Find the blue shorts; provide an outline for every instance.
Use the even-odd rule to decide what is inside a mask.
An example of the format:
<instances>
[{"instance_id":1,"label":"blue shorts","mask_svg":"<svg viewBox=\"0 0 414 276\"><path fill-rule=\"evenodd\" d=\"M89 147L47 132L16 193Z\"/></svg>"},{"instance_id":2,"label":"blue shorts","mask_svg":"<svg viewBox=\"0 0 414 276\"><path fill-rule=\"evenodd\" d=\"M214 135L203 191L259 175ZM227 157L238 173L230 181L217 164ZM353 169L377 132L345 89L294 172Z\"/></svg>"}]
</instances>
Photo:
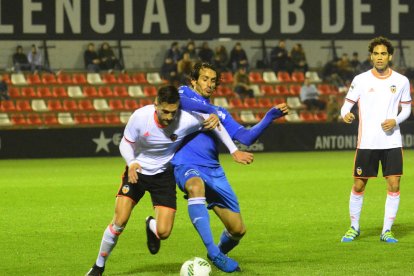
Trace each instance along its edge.
<instances>
[{"instance_id":1,"label":"blue shorts","mask_svg":"<svg viewBox=\"0 0 414 276\"><path fill-rule=\"evenodd\" d=\"M185 184L190 178L199 177L203 180L205 184L206 200L208 204L208 208L211 209L216 206L229 209L234 212L240 213L240 207L237 198L226 177L222 167L211 168L193 165L179 165L174 167L174 173L177 185L185 193Z\"/></svg>"}]
</instances>

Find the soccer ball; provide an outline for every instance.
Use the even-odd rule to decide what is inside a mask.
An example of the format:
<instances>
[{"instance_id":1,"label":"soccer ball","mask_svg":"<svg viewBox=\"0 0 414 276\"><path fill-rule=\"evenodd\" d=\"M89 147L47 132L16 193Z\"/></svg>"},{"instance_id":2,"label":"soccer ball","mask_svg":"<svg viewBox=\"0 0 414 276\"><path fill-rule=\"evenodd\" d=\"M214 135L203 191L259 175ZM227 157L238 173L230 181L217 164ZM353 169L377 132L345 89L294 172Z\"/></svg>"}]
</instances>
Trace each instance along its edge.
<instances>
[{"instance_id":1,"label":"soccer ball","mask_svg":"<svg viewBox=\"0 0 414 276\"><path fill-rule=\"evenodd\" d=\"M180 271L180 276L207 276L211 274L211 267L208 261L198 257L194 258L183 263L183 264Z\"/></svg>"}]
</instances>

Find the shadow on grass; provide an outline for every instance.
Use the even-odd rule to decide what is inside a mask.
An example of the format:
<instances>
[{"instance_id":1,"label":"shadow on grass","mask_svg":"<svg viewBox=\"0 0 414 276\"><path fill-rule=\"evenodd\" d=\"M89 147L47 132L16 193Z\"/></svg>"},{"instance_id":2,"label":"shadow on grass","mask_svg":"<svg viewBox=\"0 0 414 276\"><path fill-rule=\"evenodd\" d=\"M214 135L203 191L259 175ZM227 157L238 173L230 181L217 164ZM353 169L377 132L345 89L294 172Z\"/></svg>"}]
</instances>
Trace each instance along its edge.
<instances>
[{"instance_id":1,"label":"shadow on grass","mask_svg":"<svg viewBox=\"0 0 414 276\"><path fill-rule=\"evenodd\" d=\"M393 226L392 231L396 233L395 234L398 239L402 238L414 232L414 223L395 223ZM372 227L368 228L362 228L361 231L361 236L358 238L362 240L366 237L380 236L382 229L382 227Z\"/></svg>"},{"instance_id":2,"label":"shadow on grass","mask_svg":"<svg viewBox=\"0 0 414 276\"><path fill-rule=\"evenodd\" d=\"M174 274L178 274L182 264L180 263L163 263L151 265L139 265L137 262L137 267L127 272L117 273L111 275L146 275L152 273L150 274L157 275Z\"/></svg>"}]
</instances>

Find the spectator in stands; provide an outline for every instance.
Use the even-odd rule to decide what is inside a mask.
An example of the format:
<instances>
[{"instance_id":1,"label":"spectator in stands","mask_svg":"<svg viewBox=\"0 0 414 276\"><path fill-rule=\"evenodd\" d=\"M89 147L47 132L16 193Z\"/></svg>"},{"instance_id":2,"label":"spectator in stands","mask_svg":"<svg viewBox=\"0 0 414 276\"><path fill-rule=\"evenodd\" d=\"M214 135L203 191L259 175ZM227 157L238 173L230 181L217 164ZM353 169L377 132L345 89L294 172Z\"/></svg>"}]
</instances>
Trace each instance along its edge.
<instances>
[{"instance_id":1,"label":"spectator in stands","mask_svg":"<svg viewBox=\"0 0 414 276\"><path fill-rule=\"evenodd\" d=\"M286 48L286 44L284 39L281 39L276 47L271 50L270 55L270 63L272 68L274 72L285 71L291 72L289 62L290 64L290 60L288 52Z\"/></svg>"},{"instance_id":2,"label":"spectator in stands","mask_svg":"<svg viewBox=\"0 0 414 276\"><path fill-rule=\"evenodd\" d=\"M48 69L43 66L43 58L41 52L37 50L36 44L35 46L34 43L31 47L31 51L28 53L27 58L31 67L31 71L35 73L36 73L39 71L44 70L49 71Z\"/></svg>"},{"instance_id":3,"label":"spectator in stands","mask_svg":"<svg viewBox=\"0 0 414 276\"><path fill-rule=\"evenodd\" d=\"M180 85L179 84L180 78L179 80L177 69L177 63L176 65L171 57L166 57L161 67L160 74L161 78L169 82L169 84L176 86Z\"/></svg>"},{"instance_id":4,"label":"spectator in stands","mask_svg":"<svg viewBox=\"0 0 414 276\"><path fill-rule=\"evenodd\" d=\"M4 80L2 75L0 73L0 103L2 99L3 100L9 100L10 98L8 91L7 83Z\"/></svg>"},{"instance_id":5,"label":"spectator in stands","mask_svg":"<svg viewBox=\"0 0 414 276\"><path fill-rule=\"evenodd\" d=\"M336 95L330 95L328 99L327 106L327 122L337 122L340 116L340 109Z\"/></svg>"},{"instance_id":6,"label":"spectator in stands","mask_svg":"<svg viewBox=\"0 0 414 276\"><path fill-rule=\"evenodd\" d=\"M101 46L98 54L100 59L100 69L105 70L109 70L107 71L111 72L115 69L116 70L123 70L123 68L119 61L116 57L114 52L110 45L106 42L103 42Z\"/></svg>"},{"instance_id":7,"label":"spectator in stands","mask_svg":"<svg viewBox=\"0 0 414 276\"><path fill-rule=\"evenodd\" d=\"M183 54L183 58L178 62L177 67L178 77L180 81L180 83L188 83L189 79L192 69L194 63L193 62L190 57L190 54L186 52Z\"/></svg>"},{"instance_id":8,"label":"spectator in stands","mask_svg":"<svg viewBox=\"0 0 414 276\"><path fill-rule=\"evenodd\" d=\"M182 58L186 52L193 63L198 61L198 54L197 54L195 45L194 41L190 40L183 49L182 52Z\"/></svg>"},{"instance_id":9,"label":"spectator in stands","mask_svg":"<svg viewBox=\"0 0 414 276\"><path fill-rule=\"evenodd\" d=\"M230 57L229 64L234 74L240 67L245 67L248 72L249 70L249 62L247 56L247 55L240 42L237 42L234 46L230 53Z\"/></svg>"},{"instance_id":10,"label":"spectator in stands","mask_svg":"<svg viewBox=\"0 0 414 276\"><path fill-rule=\"evenodd\" d=\"M84 59L85 69L86 69L91 72L99 72L100 70L100 59L98 54L96 51L94 43L89 43L87 49L84 53Z\"/></svg>"},{"instance_id":11,"label":"spectator in stands","mask_svg":"<svg viewBox=\"0 0 414 276\"><path fill-rule=\"evenodd\" d=\"M233 89L238 95L242 100L246 97L252 98L254 97L254 93L252 89L250 87L250 82L248 74L245 66L240 66L237 71L234 75L233 80Z\"/></svg>"},{"instance_id":12,"label":"spectator in stands","mask_svg":"<svg viewBox=\"0 0 414 276\"><path fill-rule=\"evenodd\" d=\"M353 70L353 76L355 76L360 73L362 72L361 69L361 61L360 63L358 52L353 52L351 62L350 60L350 64Z\"/></svg>"},{"instance_id":13,"label":"spectator in stands","mask_svg":"<svg viewBox=\"0 0 414 276\"><path fill-rule=\"evenodd\" d=\"M300 99L302 103L306 105L308 111L315 111L315 109L321 110L325 109L326 103L323 101L319 99L319 94L317 89L314 84L311 84L310 81L309 77L305 77L305 79L300 92Z\"/></svg>"},{"instance_id":14,"label":"spectator in stands","mask_svg":"<svg viewBox=\"0 0 414 276\"><path fill-rule=\"evenodd\" d=\"M214 53L213 51L209 46L208 42L203 42L201 47L198 53L199 60L206 63L212 64Z\"/></svg>"},{"instance_id":15,"label":"spectator in stands","mask_svg":"<svg viewBox=\"0 0 414 276\"><path fill-rule=\"evenodd\" d=\"M362 73L363 72L367 71L373 68L373 66L371 58L371 54L369 53L368 52L367 58L362 62L360 68Z\"/></svg>"},{"instance_id":16,"label":"spectator in stands","mask_svg":"<svg viewBox=\"0 0 414 276\"><path fill-rule=\"evenodd\" d=\"M229 61L228 53L226 48L222 45L220 45L215 48L215 50L213 59L213 63L219 72L229 71L228 65Z\"/></svg>"},{"instance_id":17,"label":"spectator in stands","mask_svg":"<svg viewBox=\"0 0 414 276\"><path fill-rule=\"evenodd\" d=\"M181 52L179 48L178 42L173 42L170 47L167 51L165 55L165 59L168 58L169 58L174 62L172 63L177 64L179 60L180 60L182 56Z\"/></svg>"},{"instance_id":18,"label":"spectator in stands","mask_svg":"<svg viewBox=\"0 0 414 276\"><path fill-rule=\"evenodd\" d=\"M12 55L14 71L19 72L23 71L27 71L31 70L31 66L28 60L26 55L23 52L23 47L20 45L19 44L16 48L16 52Z\"/></svg>"},{"instance_id":19,"label":"spectator in stands","mask_svg":"<svg viewBox=\"0 0 414 276\"><path fill-rule=\"evenodd\" d=\"M351 80L352 80L353 76L353 69L352 67L347 53L343 53L341 57L337 62L338 74L344 81Z\"/></svg>"},{"instance_id":20,"label":"spectator in stands","mask_svg":"<svg viewBox=\"0 0 414 276\"><path fill-rule=\"evenodd\" d=\"M292 61L293 70L300 71L304 72L305 74L308 70L308 66L305 53L301 43L296 43L291 50L290 55L291 63Z\"/></svg>"}]
</instances>

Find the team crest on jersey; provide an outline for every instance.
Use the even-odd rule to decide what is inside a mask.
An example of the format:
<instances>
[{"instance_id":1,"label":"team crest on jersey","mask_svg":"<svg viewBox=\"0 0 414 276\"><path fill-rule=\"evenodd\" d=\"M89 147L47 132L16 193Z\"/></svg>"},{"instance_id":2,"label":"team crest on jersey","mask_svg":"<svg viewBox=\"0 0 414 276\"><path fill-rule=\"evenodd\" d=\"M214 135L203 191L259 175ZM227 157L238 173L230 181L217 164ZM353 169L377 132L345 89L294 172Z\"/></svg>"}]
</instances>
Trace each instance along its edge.
<instances>
[{"instance_id":1,"label":"team crest on jersey","mask_svg":"<svg viewBox=\"0 0 414 276\"><path fill-rule=\"evenodd\" d=\"M356 173L359 175L363 174L362 173L362 169L363 168L359 167L356 169Z\"/></svg>"},{"instance_id":2,"label":"team crest on jersey","mask_svg":"<svg viewBox=\"0 0 414 276\"><path fill-rule=\"evenodd\" d=\"M122 188L122 192L123 194L127 194L128 193L130 189L129 185L124 185Z\"/></svg>"},{"instance_id":3,"label":"team crest on jersey","mask_svg":"<svg viewBox=\"0 0 414 276\"><path fill-rule=\"evenodd\" d=\"M178 136L177 134L171 134L170 137L171 141L175 142L177 140Z\"/></svg>"},{"instance_id":4,"label":"team crest on jersey","mask_svg":"<svg viewBox=\"0 0 414 276\"><path fill-rule=\"evenodd\" d=\"M391 85L390 90L392 94L393 92L393 95L396 91L396 86L395 85Z\"/></svg>"}]
</instances>

